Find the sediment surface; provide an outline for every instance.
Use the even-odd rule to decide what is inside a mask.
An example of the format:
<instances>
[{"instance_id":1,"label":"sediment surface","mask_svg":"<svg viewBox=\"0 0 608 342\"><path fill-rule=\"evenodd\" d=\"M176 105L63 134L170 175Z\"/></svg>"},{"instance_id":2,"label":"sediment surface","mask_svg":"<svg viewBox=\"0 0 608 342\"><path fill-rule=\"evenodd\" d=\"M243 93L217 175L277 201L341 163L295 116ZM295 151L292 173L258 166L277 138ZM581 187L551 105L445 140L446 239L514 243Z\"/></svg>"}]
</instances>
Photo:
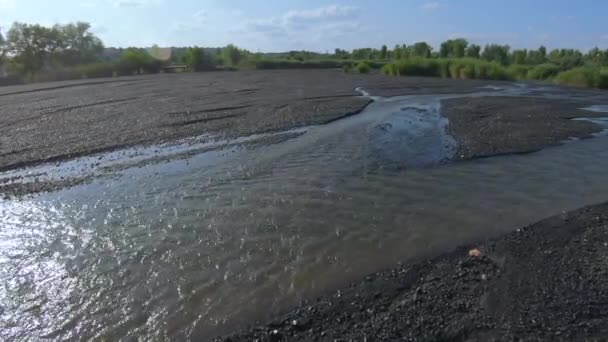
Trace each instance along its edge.
<instances>
[{"instance_id":1,"label":"sediment surface","mask_svg":"<svg viewBox=\"0 0 608 342\"><path fill-rule=\"evenodd\" d=\"M464 247L431 260L407 264L399 268L371 275L362 281L297 309L269 323L221 340L226 341L385 341L493 341L600 340L608 335L608 262L608 204L604 203L550 218L486 243ZM481 257L470 257L469 252L473 247L481 251Z\"/></svg>"},{"instance_id":2,"label":"sediment surface","mask_svg":"<svg viewBox=\"0 0 608 342\"><path fill-rule=\"evenodd\" d=\"M271 131L283 130L306 125L326 123L361 111L371 101L354 90L362 86L374 95L383 96L414 94L474 92L487 83L480 81L447 81L439 79L386 77L381 75L349 75L337 70L288 70L281 71L220 72L162 75L62 82L5 87L0 88L0 169L8 169L37 162L63 160L72 157L134 145L161 142L208 133L227 138Z\"/></svg>"},{"instance_id":3,"label":"sediment surface","mask_svg":"<svg viewBox=\"0 0 608 342\"><path fill-rule=\"evenodd\" d=\"M146 76L61 82L0 88L0 171L46 161L57 161L128 146L157 143L208 133L216 137L229 138L330 122L361 111L371 101L354 90L358 86L376 96L473 93L498 85L512 85L506 82L489 81L345 74L337 70L280 70L270 71L219 72ZM445 100L443 110L450 120L452 133L461 146L458 156L462 159L505 153L526 152L572 137L583 137L599 130L598 126L587 122L572 122L569 118L594 115L579 110L580 106L591 102L512 97L486 97ZM597 93L581 91L581 99Z\"/></svg>"},{"instance_id":4,"label":"sediment surface","mask_svg":"<svg viewBox=\"0 0 608 342\"><path fill-rule=\"evenodd\" d=\"M502 154L525 153L539 150L549 145L554 145L572 138L586 138L603 130L602 127L587 121L580 121L571 119L585 117L589 118L606 116L606 113L595 113L581 109L582 105L579 101L552 99L533 97L474 97L451 99L442 102L442 114L448 118L450 123L448 130L458 141L459 147L456 159L467 159L492 156Z\"/></svg>"}]
</instances>

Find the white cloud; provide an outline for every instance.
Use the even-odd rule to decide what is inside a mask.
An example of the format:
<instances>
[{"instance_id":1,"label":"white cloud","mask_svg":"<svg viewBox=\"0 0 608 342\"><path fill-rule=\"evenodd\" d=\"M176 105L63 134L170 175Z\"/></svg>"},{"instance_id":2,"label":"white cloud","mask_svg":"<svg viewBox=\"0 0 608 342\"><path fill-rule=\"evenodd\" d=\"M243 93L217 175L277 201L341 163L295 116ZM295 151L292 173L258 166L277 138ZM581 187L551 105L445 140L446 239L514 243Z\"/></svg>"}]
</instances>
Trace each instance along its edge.
<instances>
[{"instance_id":1,"label":"white cloud","mask_svg":"<svg viewBox=\"0 0 608 342\"><path fill-rule=\"evenodd\" d=\"M432 2L427 2L421 5L420 9L427 11L434 11L440 9L442 6L442 4L436 1L430 1Z\"/></svg>"},{"instance_id":2,"label":"white cloud","mask_svg":"<svg viewBox=\"0 0 608 342\"><path fill-rule=\"evenodd\" d=\"M158 5L162 3L162 0L115 0L114 2L113 0L114 7L121 8L137 8L146 7L152 5Z\"/></svg>"},{"instance_id":3,"label":"white cloud","mask_svg":"<svg viewBox=\"0 0 608 342\"><path fill-rule=\"evenodd\" d=\"M365 44L361 39L361 33L367 30L360 22L359 18L361 10L357 7L344 5L331 5L309 9L290 10L276 16L267 18L252 18L242 21L242 24L230 30L229 33L241 40L247 41L250 46L269 47L274 50L299 50L304 49L318 51L330 50L338 46L356 45Z\"/></svg>"},{"instance_id":4,"label":"white cloud","mask_svg":"<svg viewBox=\"0 0 608 342\"><path fill-rule=\"evenodd\" d=\"M0 0L0 9L4 10L13 9L16 7L16 0Z\"/></svg>"},{"instance_id":5,"label":"white cloud","mask_svg":"<svg viewBox=\"0 0 608 342\"><path fill-rule=\"evenodd\" d=\"M266 35L271 36L276 36L283 35L287 34L287 30L283 23L280 19L274 18L266 20L251 20L245 23L245 25L232 30L232 33L243 33L252 32Z\"/></svg>"},{"instance_id":6,"label":"white cloud","mask_svg":"<svg viewBox=\"0 0 608 342\"><path fill-rule=\"evenodd\" d=\"M92 8L97 6L97 3L90 1L82 1L77 4L78 7L88 8Z\"/></svg>"},{"instance_id":7,"label":"white cloud","mask_svg":"<svg viewBox=\"0 0 608 342\"><path fill-rule=\"evenodd\" d=\"M171 27L172 31L180 32L189 31L199 30L203 29L207 21L208 15L207 11L201 9L193 14L190 18L188 18L182 22L178 22L174 23Z\"/></svg>"},{"instance_id":8,"label":"white cloud","mask_svg":"<svg viewBox=\"0 0 608 342\"><path fill-rule=\"evenodd\" d=\"M291 36L307 33L311 31L329 31L333 26L334 30L358 27L358 23L353 21L359 14L359 8L353 6L332 5L313 9L301 10L291 10L278 17L263 19L249 20L242 25L231 32L246 33L257 33L275 37L280 35ZM337 26L342 25L342 27Z\"/></svg>"},{"instance_id":9,"label":"white cloud","mask_svg":"<svg viewBox=\"0 0 608 342\"><path fill-rule=\"evenodd\" d=\"M331 19L340 19L351 18L358 14L358 8L353 6L331 5L330 6L322 7L310 10L293 10L285 13L283 17L286 22L313 22Z\"/></svg>"}]
</instances>

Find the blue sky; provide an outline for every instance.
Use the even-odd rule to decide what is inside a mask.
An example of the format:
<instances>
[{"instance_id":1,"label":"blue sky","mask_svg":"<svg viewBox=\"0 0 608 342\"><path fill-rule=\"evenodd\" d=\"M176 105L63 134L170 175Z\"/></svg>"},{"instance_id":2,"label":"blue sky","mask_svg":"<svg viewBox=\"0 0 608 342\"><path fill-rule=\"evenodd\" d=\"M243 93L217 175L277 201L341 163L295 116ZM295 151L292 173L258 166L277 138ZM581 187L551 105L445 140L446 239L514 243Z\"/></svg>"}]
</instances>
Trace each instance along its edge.
<instances>
[{"instance_id":1,"label":"blue sky","mask_svg":"<svg viewBox=\"0 0 608 342\"><path fill-rule=\"evenodd\" d=\"M491 42L508 44L514 47L536 47L543 44L550 48L565 47L588 49L594 46L608 48L608 1L598 0L388 0L381 1L265 0L8 0L0 0L0 26L4 32L14 20L48 25L80 20L90 22L107 46L149 46L156 43L162 46L223 46L231 43L255 51L273 51L296 50L333 51L334 47L349 48L388 45L426 41L435 46L447 38L463 37L480 44Z\"/></svg>"}]
</instances>

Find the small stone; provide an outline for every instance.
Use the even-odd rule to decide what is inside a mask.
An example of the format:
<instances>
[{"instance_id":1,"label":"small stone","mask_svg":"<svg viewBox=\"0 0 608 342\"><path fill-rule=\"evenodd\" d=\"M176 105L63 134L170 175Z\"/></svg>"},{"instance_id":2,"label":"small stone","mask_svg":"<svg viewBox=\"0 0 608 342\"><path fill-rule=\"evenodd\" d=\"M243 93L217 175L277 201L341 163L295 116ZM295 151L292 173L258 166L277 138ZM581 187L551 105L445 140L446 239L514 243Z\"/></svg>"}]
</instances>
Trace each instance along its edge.
<instances>
[{"instance_id":1,"label":"small stone","mask_svg":"<svg viewBox=\"0 0 608 342\"><path fill-rule=\"evenodd\" d=\"M481 276L481 280L483 281L487 281L488 279L487 275L486 274L482 274Z\"/></svg>"},{"instance_id":2,"label":"small stone","mask_svg":"<svg viewBox=\"0 0 608 342\"><path fill-rule=\"evenodd\" d=\"M476 248L469 250L468 255L473 258L478 258L482 256L482 254L480 250Z\"/></svg>"}]
</instances>

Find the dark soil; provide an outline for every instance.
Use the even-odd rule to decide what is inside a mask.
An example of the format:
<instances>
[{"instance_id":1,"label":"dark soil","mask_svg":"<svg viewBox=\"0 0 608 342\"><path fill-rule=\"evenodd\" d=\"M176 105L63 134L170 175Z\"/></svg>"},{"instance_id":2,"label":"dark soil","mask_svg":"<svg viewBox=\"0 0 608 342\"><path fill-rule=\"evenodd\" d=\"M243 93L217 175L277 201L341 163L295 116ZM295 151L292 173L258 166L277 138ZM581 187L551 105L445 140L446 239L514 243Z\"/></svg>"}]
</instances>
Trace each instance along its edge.
<instances>
[{"instance_id":1,"label":"dark soil","mask_svg":"<svg viewBox=\"0 0 608 342\"><path fill-rule=\"evenodd\" d=\"M459 144L457 159L468 159L492 156L502 154L525 153L537 151L547 146L558 144L570 138L588 138L594 133L602 131L602 127L587 121L573 121L572 118L587 117L606 117L606 113L596 113L579 109L585 105L581 102L527 97L473 97L446 100L442 102L442 112L449 120L449 131L457 140Z\"/></svg>"},{"instance_id":2,"label":"dark soil","mask_svg":"<svg viewBox=\"0 0 608 342\"><path fill-rule=\"evenodd\" d=\"M467 341L572 341L576 340L599 341L608 337L608 202L547 219L499 238L474 246L463 247L434 259L405 265L399 268L371 275L359 283L299 308L264 325L218 340L227 341ZM480 258L468 256L471 248L478 248L482 254Z\"/></svg>"},{"instance_id":3,"label":"dark soil","mask_svg":"<svg viewBox=\"0 0 608 342\"><path fill-rule=\"evenodd\" d=\"M375 95L385 96L415 94L474 92L487 81L450 81L434 78L401 78L378 75L354 75L335 70L279 70L272 71L215 72L186 74L174 74L63 82L5 87L0 87L0 170L46 161L55 161L128 146L164 142L205 133L211 133L227 138L271 131L278 131L306 125L326 123L360 111L369 103L369 99L360 97L355 88L361 86Z\"/></svg>"}]
</instances>

